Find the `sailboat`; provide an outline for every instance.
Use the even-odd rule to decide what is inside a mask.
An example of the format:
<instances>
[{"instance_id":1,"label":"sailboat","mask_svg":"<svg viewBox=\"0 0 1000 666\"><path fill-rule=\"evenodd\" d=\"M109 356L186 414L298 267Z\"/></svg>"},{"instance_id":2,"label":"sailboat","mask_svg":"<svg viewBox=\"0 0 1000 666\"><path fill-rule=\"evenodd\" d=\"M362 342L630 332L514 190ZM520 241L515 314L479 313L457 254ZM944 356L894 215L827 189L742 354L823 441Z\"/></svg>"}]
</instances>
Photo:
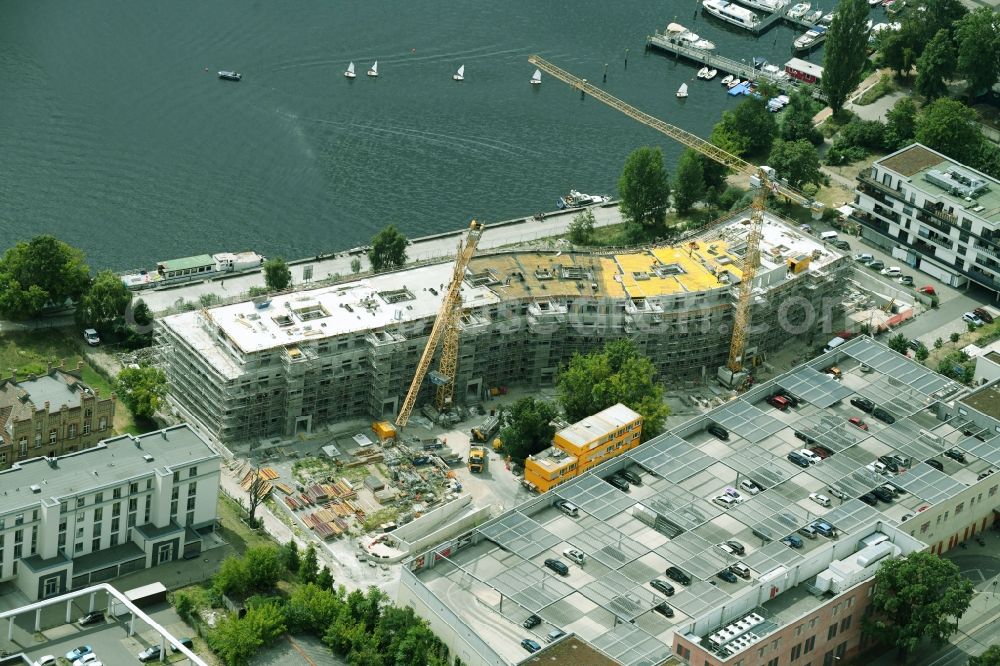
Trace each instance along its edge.
<instances>
[{"instance_id":1,"label":"sailboat","mask_svg":"<svg viewBox=\"0 0 1000 666\"><path fill-rule=\"evenodd\" d=\"M351 79L355 78L355 65L351 61L347 69L344 73L344 77Z\"/></svg>"},{"instance_id":2,"label":"sailboat","mask_svg":"<svg viewBox=\"0 0 1000 666\"><path fill-rule=\"evenodd\" d=\"M368 77L378 77L378 63L379 62L375 61L371 68L367 72Z\"/></svg>"},{"instance_id":3,"label":"sailboat","mask_svg":"<svg viewBox=\"0 0 1000 666\"><path fill-rule=\"evenodd\" d=\"M453 76L453 80L458 81L464 81L464 64L459 67L459 68Z\"/></svg>"},{"instance_id":4,"label":"sailboat","mask_svg":"<svg viewBox=\"0 0 1000 666\"><path fill-rule=\"evenodd\" d=\"M530 80L530 84L535 85L539 85L541 82L541 74L540 69L536 69Z\"/></svg>"},{"instance_id":5,"label":"sailboat","mask_svg":"<svg viewBox=\"0 0 1000 666\"><path fill-rule=\"evenodd\" d=\"M688 87L686 83L682 83L675 95L679 98L684 98L688 97Z\"/></svg>"}]
</instances>

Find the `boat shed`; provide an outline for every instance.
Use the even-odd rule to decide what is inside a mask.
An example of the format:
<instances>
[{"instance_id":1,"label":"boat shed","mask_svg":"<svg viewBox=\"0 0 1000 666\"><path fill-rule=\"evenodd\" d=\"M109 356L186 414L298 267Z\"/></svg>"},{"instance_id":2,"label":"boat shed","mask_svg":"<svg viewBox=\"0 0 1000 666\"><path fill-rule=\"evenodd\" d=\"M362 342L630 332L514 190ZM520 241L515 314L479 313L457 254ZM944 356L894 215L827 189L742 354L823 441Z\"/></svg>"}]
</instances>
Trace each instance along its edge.
<instances>
[{"instance_id":1,"label":"boat shed","mask_svg":"<svg viewBox=\"0 0 1000 666\"><path fill-rule=\"evenodd\" d=\"M207 273L212 273L215 269L215 261L212 256L206 254L158 262L157 269L164 279Z\"/></svg>"},{"instance_id":2,"label":"boat shed","mask_svg":"<svg viewBox=\"0 0 1000 666\"><path fill-rule=\"evenodd\" d=\"M798 58L791 58L785 65L785 72L795 79L811 84L819 83L822 78L823 71L823 67Z\"/></svg>"}]
</instances>

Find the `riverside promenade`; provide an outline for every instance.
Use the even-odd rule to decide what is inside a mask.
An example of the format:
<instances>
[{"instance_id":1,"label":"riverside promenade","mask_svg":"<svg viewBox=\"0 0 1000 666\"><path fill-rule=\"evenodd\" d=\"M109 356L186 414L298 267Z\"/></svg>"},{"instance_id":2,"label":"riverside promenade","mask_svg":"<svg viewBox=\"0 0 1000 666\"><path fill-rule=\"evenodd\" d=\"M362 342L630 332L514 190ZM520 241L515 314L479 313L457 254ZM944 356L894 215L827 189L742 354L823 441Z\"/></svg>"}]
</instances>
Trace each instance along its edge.
<instances>
[{"instance_id":1,"label":"riverside promenade","mask_svg":"<svg viewBox=\"0 0 1000 666\"><path fill-rule=\"evenodd\" d=\"M225 299L247 292L253 286L264 287L264 279L261 270L228 276L221 276L161 289L152 289L135 292L135 296L142 299L154 314L163 312L184 302L198 302L202 295L212 294ZM544 214L541 220L530 217L486 224L486 231L479 243L479 250L488 250L537 240L566 233L573 218L582 208ZM335 275L348 276L352 274L351 261L358 257L362 263L362 272L370 268L367 256L363 253L344 250L315 257L289 260L293 286L307 288L310 284L325 280ZM467 229L463 228L454 231L413 239L407 250L408 262L421 262L454 258L458 239ZM621 223L621 218L617 203L591 207L597 227ZM311 278L306 275L311 268Z\"/></svg>"}]
</instances>

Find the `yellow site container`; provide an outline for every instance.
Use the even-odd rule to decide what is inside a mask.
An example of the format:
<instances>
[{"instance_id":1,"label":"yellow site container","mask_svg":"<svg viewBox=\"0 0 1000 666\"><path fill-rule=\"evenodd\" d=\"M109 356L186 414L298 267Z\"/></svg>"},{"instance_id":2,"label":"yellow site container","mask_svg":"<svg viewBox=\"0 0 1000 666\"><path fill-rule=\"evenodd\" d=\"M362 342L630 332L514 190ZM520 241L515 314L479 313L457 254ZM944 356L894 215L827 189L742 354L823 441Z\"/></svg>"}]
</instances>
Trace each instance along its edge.
<instances>
[{"instance_id":1,"label":"yellow site container","mask_svg":"<svg viewBox=\"0 0 1000 666\"><path fill-rule=\"evenodd\" d=\"M799 255L793 258L788 258L787 263L788 269L794 274L800 273L808 268L810 264L811 258L809 255Z\"/></svg>"},{"instance_id":2,"label":"yellow site container","mask_svg":"<svg viewBox=\"0 0 1000 666\"><path fill-rule=\"evenodd\" d=\"M371 428L381 441L394 438L396 435L396 429L392 424L386 421L379 422L373 422Z\"/></svg>"}]
</instances>

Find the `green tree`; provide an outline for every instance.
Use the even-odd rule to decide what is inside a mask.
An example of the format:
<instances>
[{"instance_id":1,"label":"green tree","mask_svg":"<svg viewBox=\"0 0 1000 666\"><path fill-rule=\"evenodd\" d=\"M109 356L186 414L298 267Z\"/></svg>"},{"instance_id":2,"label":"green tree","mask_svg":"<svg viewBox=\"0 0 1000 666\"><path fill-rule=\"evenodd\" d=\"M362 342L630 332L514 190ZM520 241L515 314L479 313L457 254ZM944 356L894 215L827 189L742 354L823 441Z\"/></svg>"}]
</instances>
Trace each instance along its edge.
<instances>
[{"instance_id":1,"label":"green tree","mask_svg":"<svg viewBox=\"0 0 1000 666\"><path fill-rule=\"evenodd\" d=\"M132 319L135 325L142 327L149 327L153 322L153 317L147 304L140 298L135 301L132 310Z\"/></svg>"},{"instance_id":2,"label":"green tree","mask_svg":"<svg viewBox=\"0 0 1000 666\"><path fill-rule=\"evenodd\" d=\"M827 34L823 65L824 69L821 85L830 106L835 114L839 114L848 96L858 85L867 55L869 6L865 0L840 0Z\"/></svg>"},{"instance_id":3,"label":"green tree","mask_svg":"<svg viewBox=\"0 0 1000 666\"><path fill-rule=\"evenodd\" d=\"M992 645L984 652L978 656L971 656L968 661L968 666L1000 666L1000 645Z\"/></svg>"},{"instance_id":4,"label":"green tree","mask_svg":"<svg viewBox=\"0 0 1000 666\"><path fill-rule=\"evenodd\" d=\"M301 583L314 583L318 574L319 567L317 554L314 546L311 543L307 548L304 555L301 560L298 572L298 578Z\"/></svg>"},{"instance_id":5,"label":"green tree","mask_svg":"<svg viewBox=\"0 0 1000 666\"><path fill-rule=\"evenodd\" d=\"M173 604L176 612L183 620L188 621L191 617L195 610L195 603L191 595L180 590L173 595Z\"/></svg>"},{"instance_id":6,"label":"green tree","mask_svg":"<svg viewBox=\"0 0 1000 666\"><path fill-rule=\"evenodd\" d=\"M246 582L247 576L245 561L241 558L231 555L225 558L212 578L213 590L218 594L244 596L247 590Z\"/></svg>"},{"instance_id":7,"label":"green tree","mask_svg":"<svg viewBox=\"0 0 1000 666\"><path fill-rule=\"evenodd\" d=\"M592 241L594 229L596 221L593 213L589 208L580 212L574 216L568 227L568 237L571 242L578 245L587 245Z\"/></svg>"},{"instance_id":8,"label":"green tree","mask_svg":"<svg viewBox=\"0 0 1000 666\"><path fill-rule=\"evenodd\" d=\"M916 130L917 107L909 97L903 97L896 102L886 115L885 143L888 150L897 150L913 142Z\"/></svg>"},{"instance_id":9,"label":"green tree","mask_svg":"<svg viewBox=\"0 0 1000 666\"><path fill-rule=\"evenodd\" d=\"M904 558L886 560L875 574L874 592L871 598L872 613L865 617L863 631L898 648L902 655L910 655L927 637L934 645L942 645L958 629L957 620L969 607L974 591L972 583L962 576L957 566L952 562L926 552L914 552Z\"/></svg>"},{"instance_id":10,"label":"green tree","mask_svg":"<svg viewBox=\"0 0 1000 666\"><path fill-rule=\"evenodd\" d=\"M239 619L234 615L227 615L218 621L215 628L209 631L206 637L207 642L215 654L228 666L246 666L264 644L261 637L253 634L247 629L243 621Z\"/></svg>"},{"instance_id":11,"label":"green tree","mask_svg":"<svg viewBox=\"0 0 1000 666\"><path fill-rule=\"evenodd\" d=\"M273 643L284 634L287 628L282 608L279 604L269 599L267 602L249 607L243 620L246 630L252 634L260 638L262 645L269 645Z\"/></svg>"},{"instance_id":12,"label":"green tree","mask_svg":"<svg viewBox=\"0 0 1000 666\"><path fill-rule=\"evenodd\" d=\"M556 409L551 403L536 399L530 395L518 400L504 414L505 426L500 432L499 437L503 443L504 450L515 462L522 463L530 455L536 454L549 447L556 428L551 423L557 416Z\"/></svg>"},{"instance_id":13,"label":"green tree","mask_svg":"<svg viewBox=\"0 0 1000 666\"><path fill-rule=\"evenodd\" d=\"M362 265L360 258L354 257L351 261L350 265L352 273L356 274L361 271Z\"/></svg>"},{"instance_id":14,"label":"green tree","mask_svg":"<svg viewBox=\"0 0 1000 666\"><path fill-rule=\"evenodd\" d=\"M815 147L808 140L786 141L779 139L775 143L767 163L775 169L780 177L786 179L792 187L799 189L806 183L818 184L822 182L822 176L820 169L819 155Z\"/></svg>"},{"instance_id":15,"label":"green tree","mask_svg":"<svg viewBox=\"0 0 1000 666\"><path fill-rule=\"evenodd\" d=\"M246 588L253 592L268 592L274 588L282 574L283 566L278 548L271 546L260 546L247 549L243 557L246 574Z\"/></svg>"},{"instance_id":16,"label":"green tree","mask_svg":"<svg viewBox=\"0 0 1000 666\"><path fill-rule=\"evenodd\" d=\"M139 417L151 419L167 392L167 384L166 377L163 371L151 366L144 366L137 368L125 368L119 373L115 383L115 392L132 413Z\"/></svg>"},{"instance_id":17,"label":"green tree","mask_svg":"<svg viewBox=\"0 0 1000 666\"><path fill-rule=\"evenodd\" d=\"M765 155L770 149L778 131L775 115L767 110L765 97L747 96L732 112L730 120L734 125L734 129L746 138L746 152L751 155Z\"/></svg>"},{"instance_id":18,"label":"green tree","mask_svg":"<svg viewBox=\"0 0 1000 666\"><path fill-rule=\"evenodd\" d=\"M957 74L967 82L967 90L971 98L987 92L997 81L1000 76L1000 36L996 22L996 13L990 7L980 7L961 18L955 29L957 48Z\"/></svg>"},{"instance_id":19,"label":"green tree","mask_svg":"<svg viewBox=\"0 0 1000 666\"><path fill-rule=\"evenodd\" d=\"M408 242L405 236L396 229L394 225L389 225L377 233L371 241L371 247L368 252L368 257L373 271L378 272L402 267L406 262L407 258L406 249Z\"/></svg>"},{"instance_id":20,"label":"green tree","mask_svg":"<svg viewBox=\"0 0 1000 666\"><path fill-rule=\"evenodd\" d=\"M331 572L325 567L322 566L316 578L315 584L320 588L326 590L331 590L334 584L334 580Z\"/></svg>"},{"instance_id":21,"label":"green tree","mask_svg":"<svg viewBox=\"0 0 1000 666\"><path fill-rule=\"evenodd\" d=\"M76 319L78 325L85 328L90 327L96 329L102 337L110 338L118 329L124 326L124 316L131 301L131 294L125 286L120 276L109 270L103 270L95 277L88 290L84 292L77 302Z\"/></svg>"},{"instance_id":22,"label":"green tree","mask_svg":"<svg viewBox=\"0 0 1000 666\"><path fill-rule=\"evenodd\" d=\"M291 272L287 264L284 259L280 257L276 257L265 262L263 267L265 282L268 289L272 291L280 291L289 287L292 280Z\"/></svg>"},{"instance_id":23,"label":"green tree","mask_svg":"<svg viewBox=\"0 0 1000 666\"><path fill-rule=\"evenodd\" d=\"M919 54L915 52L912 46L912 41L907 33L903 31L882 30L876 40L876 45L882 65L895 71L897 76L904 76L910 72Z\"/></svg>"},{"instance_id":24,"label":"green tree","mask_svg":"<svg viewBox=\"0 0 1000 666\"><path fill-rule=\"evenodd\" d=\"M917 61L917 75L915 83L915 90L929 101L946 95L948 91L946 81L954 75L956 64L955 52L948 29L941 29L933 38Z\"/></svg>"},{"instance_id":25,"label":"green tree","mask_svg":"<svg viewBox=\"0 0 1000 666\"><path fill-rule=\"evenodd\" d=\"M322 588L318 585L313 584L297 585L291 593L285 608L285 613L288 630L292 633L308 632L318 636L322 637L331 623L335 621L343 608L343 602L332 590Z\"/></svg>"},{"instance_id":26,"label":"green tree","mask_svg":"<svg viewBox=\"0 0 1000 666\"><path fill-rule=\"evenodd\" d=\"M905 335L901 333L897 333L889 338L887 341L887 346L891 349L906 356L908 348L908 342Z\"/></svg>"},{"instance_id":27,"label":"green tree","mask_svg":"<svg viewBox=\"0 0 1000 666\"><path fill-rule=\"evenodd\" d=\"M657 372L650 359L640 354L629 339L619 339L608 342L603 349L586 355L574 354L568 365L560 372L557 384L559 399L569 421L578 421L620 402L643 416L642 435L644 441L660 433L670 408L663 402L663 386L656 381Z\"/></svg>"},{"instance_id":28,"label":"green tree","mask_svg":"<svg viewBox=\"0 0 1000 666\"><path fill-rule=\"evenodd\" d=\"M918 116L915 135L917 141L962 163L969 163L975 155L978 147L983 139L976 123L977 115L975 111L958 101L946 98L941 98L927 105Z\"/></svg>"},{"instance_id":29,"label":"green tree","mask_svg":"<svg viewBox=\"0 0 1000 666\"><path fill-rule=\"evenodd\" d=\"M929 356L929 351L926 346L921 344L915 352L915 357L917 361L923 363Z\"/></svg>"},{"instance_id":30,"label":"green tree","mask_svg":"<svg viewBox=\"0 0 1000 666\"><path fill-rule=\"evenodd\" d=\"M705 193L705 184L704 173L701 156L691 149L687 149L682 154L679 160L675 179L674 196L675 205L679 213L684 214L688 212L697 201L701 200Z\"/></svg>"},{"instance_id":31,"label":"green tree","mask_svg":"<svg viewBox=\"0 0 1000 666\"><path fill-rule=\"evenodd\" d=\"M817 111L812 99L802 91L795 89L790 95L790 101L782 115L782 121L779 128L779 137L787 141L795 141L804 139L815 145L823 144L823 135L814 127L813 120Z\"/></svg>"},{"instance_id":32,"label":"green tree","mask_svg":"<svg viewBox=\"0 0 1000 666\"><path fill-rule=\"evenodd\" d=\"M659 148L642 147L635 150L628 156L618 182L619 206L625 222L641 229L646 238L653 238L664 235L666 231L665 222L667 209L669 205L670 187L667 173L664 167L662 153Z\"/></svg>"},{"instance_id":33,"label":"green tree","mask_svg":"<svg viewBox=\"0 0 1000 666\"><path fill-rule=\"evenodd\" d=\"M46 306L63 306L68 300L76 302L90 286L89 268L85 265L83 252L49 235L40 235L27 242L20 242L6 251L0 261L0 314L10 319L25 319L38 316Z\"/></svg>"},{"instance_id":34,"label":"green tree","mask_svg":"<svg viewBox=\"0 0 1000 666\"><path fill-rule=\"evenodd\" d=\"M938 337L934 341L933 345L935 349L939 349L943 346L944 342L942 338Z\"/></svg>"},{"instance_id":35,"label":"green tree","mask_svg":"<svg viewBox=\"0 0 1000 666\"><path fill-rule=\"evenodd\" d=\"M289 541L281 546L281 561L286 570L292 574L297 575L300 564L299 550L294 538L290 538Z\"/></svg>"},{"instance_id":36,"label":"green tree","mask_svg":"<svg viewBox=\"0 0 1000 666\"><path fill-rule=\"evenodd\" d=\"M949 337L949 338L952 343L957 343L960 338L960 334L957 332L952 332Z\"/></svg>"}]
</instances>

